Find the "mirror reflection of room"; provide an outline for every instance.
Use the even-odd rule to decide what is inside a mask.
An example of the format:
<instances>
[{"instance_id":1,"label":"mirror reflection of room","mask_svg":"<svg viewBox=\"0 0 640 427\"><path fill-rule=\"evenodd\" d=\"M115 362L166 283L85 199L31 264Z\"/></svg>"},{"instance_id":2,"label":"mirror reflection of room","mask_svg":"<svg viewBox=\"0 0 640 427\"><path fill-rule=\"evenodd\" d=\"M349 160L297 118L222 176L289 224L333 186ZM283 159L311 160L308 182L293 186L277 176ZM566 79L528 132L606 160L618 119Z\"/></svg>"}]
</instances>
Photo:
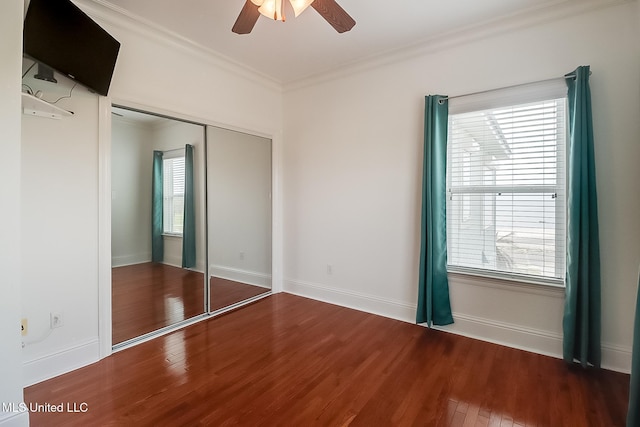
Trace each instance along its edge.
<instances>
[{"instance_id":1,"label":"mirror reflection of room","mask_svg":"<svg viewBox=\"0 0 640 427\"><path fill-rule=\"evenodd\" d=\"M203 314L205 309L205 218L204 187L205 177L204 154L204 126L157 116L114 106L112 118L112 343L115 345L194 317Z\"/></svg>"},{"instance_id":2,"label":"mirror reflection of room","mask_svg":"<svg viewBox=\"0 0 640 427\"><path fill-rule=\"evenodd\" d=\"M272 281L271 240L271 213L272 209L271 194L271 140L257 136L216 127L207 126L207 199L210 300L210 311L215 311L270 292Z\"/></svg>"}]
</instances>

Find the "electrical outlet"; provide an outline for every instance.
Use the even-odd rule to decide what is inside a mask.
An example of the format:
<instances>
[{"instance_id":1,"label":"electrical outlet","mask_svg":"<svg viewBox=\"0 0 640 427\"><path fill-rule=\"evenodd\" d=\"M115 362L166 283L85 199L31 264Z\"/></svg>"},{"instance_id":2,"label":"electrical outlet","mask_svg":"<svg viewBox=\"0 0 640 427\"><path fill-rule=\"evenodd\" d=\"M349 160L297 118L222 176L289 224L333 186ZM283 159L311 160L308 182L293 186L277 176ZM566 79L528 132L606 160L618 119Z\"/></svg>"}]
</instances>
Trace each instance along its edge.
<instances>
[{"instance_id":1,"label":"electrical outlet","mask_svg":"<svg viewBox=\"0 0 640 427\"><path fill-rule=\"evenodd\" d=\"M27 318L22 318L21 321L21 334L22 336L26 336L28 332L28 322Z\"/></svg>"},{"instance_id":2,"label":"electrical outlet","mask_svg":"<svg viewBox=\"0 0 640 427\"><path fill-rule=\"evenodd\" d=\"M239 258L240 260L244 260L245 258L245 254L242 250L239 254Z\"/></svg>"},{"instance_id":3,"label":"electrical outlet","mask_svg":"<svg viewBox=\"0 0 640 427\"><path fill-rule=\"evenodd\" d=\"M58 328L62 326L63 326L63 318L62 313L52 313L54 312L50 313L50 327L51 329Z\"/></svg>"},{"instance_id":4,"label":"electrical outlet","mask_svg":"<svg viewBox=\"0 0 640 427\"><path fill-rule=\"evenodd\" d=\"M331 264L327 264L326 271L328 275L331 275L333 272L333 268Z\"/></svg>"}]
</instances>

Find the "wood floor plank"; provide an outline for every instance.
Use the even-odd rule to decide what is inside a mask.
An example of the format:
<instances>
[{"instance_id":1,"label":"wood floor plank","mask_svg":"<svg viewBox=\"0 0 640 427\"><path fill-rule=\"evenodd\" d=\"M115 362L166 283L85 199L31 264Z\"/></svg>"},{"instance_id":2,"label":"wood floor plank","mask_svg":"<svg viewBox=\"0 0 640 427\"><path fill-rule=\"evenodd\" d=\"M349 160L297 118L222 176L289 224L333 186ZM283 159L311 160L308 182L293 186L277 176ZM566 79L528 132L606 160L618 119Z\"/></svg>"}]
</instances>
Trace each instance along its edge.
<instances>
[{"instance_id":1,"label":"wood floor plank","mask_svg":"<svg viewBox=\"0 0 640 427\"><path fill-rule=\"evenodd\" d=\"M202 425L225 426L409 426L520 425L557 426L624 426L629 375L569 367L560 360L428 329L414 325L287 294L277 294L236 310L119 352L94 364L25 389L25 402L87 404L87 413L30 413L32 426L195 426Z\"/></svg>"}]
</instances>

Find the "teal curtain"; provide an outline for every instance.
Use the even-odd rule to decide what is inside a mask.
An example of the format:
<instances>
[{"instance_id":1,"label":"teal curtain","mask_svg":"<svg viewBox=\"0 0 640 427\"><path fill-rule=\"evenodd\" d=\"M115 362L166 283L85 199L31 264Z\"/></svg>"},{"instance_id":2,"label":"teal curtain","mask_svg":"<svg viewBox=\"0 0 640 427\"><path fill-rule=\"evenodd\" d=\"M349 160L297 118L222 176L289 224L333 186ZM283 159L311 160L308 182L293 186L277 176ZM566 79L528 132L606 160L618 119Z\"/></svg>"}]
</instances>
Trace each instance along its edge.
<instances>
[{"instance_id":1,"label":"teal curtain","mask_svg":"<svg viewBox=\"0 0 640 427\"><path fill-rule=\"evenodd\" d=\"M591 365L599 368L601 361L601 307L600 258L594 146L590 88L589 87L590 66L582 66L567 76L569 117L568 177L567 190L567 262L565 283L566 289L563 323L563 357L566 362L578 361L583 367Z\"/></svg>"},{"instance_id":2,"label":"teal curtain","mask_svg":"<svg viewBox=\"0 0 640 427\"><path fill-rule=\"evenodd\" d=\"M193 169L193 160L194 146L187 144L185 147L185 172L184 195L184 205L182 251L182 268L191 268L195 266L196 262L196 242L195 213L195 203Z\"/></svg>"},{"instance_id":3,"label":"teal curtain","mask_svg":"<svg viewBox=\"0 0 640 427\"><path fill-rule=\"evenodd\" d=\"M424 151L421 229L421 243L419 273L419 289L416 322L430 325L445 325L453 323L450 303L447 270L446 211L446 169L448 118L448 102L445 96L435 95L425 97Z\"/></svg>"},{"instance_id":4,"label":"teal curtain","mask_svg":"<svg viewBox=\"0 0 640 427\"><path fill-rule=\"evenodd\" d=\"M163 151L153 151L153 158L152 193L152 262L162 262L164 257L163 224Z\"/></svg>"},{"instance_id":5,"label":"teal curtain","mask_svg":"<svg viewBox=\"0 0 640 427\"><path fill-rule=\"evenodd\" d=\"M634 329L633 347L632 354L632 363L630 385L630 392L627 419L627 427L635 427L640 426L640 279L639 279L637 295Z\"/></svg>"}]
</instances>

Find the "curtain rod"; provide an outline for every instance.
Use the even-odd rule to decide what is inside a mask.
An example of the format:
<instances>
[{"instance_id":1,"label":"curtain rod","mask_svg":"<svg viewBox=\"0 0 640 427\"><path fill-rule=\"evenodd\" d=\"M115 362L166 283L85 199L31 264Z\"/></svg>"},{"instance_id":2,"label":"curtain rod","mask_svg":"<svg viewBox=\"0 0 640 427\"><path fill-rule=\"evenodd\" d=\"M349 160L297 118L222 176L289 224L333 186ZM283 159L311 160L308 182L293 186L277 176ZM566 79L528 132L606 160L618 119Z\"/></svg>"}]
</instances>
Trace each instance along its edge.
<instances>
[{"instance_id":1,"label":"curtain rod","mask_svg":"<svg viewBox=\"0 0 640 427\"><path fill-rule=\"evenodd\" d=\"M518 87L525 86L533 84L542 83L563 79L572 79L576 78L576 73L571 73L564 76L531 82L523 83L505 87L500 88L481 91L471 93L452 96L444 97L438 100L438 103L442 103L446 100L457 98L487 93L503 89L510 89ZM593 74L590 70L589 75Z\"/></svg>"}]
</instances>

